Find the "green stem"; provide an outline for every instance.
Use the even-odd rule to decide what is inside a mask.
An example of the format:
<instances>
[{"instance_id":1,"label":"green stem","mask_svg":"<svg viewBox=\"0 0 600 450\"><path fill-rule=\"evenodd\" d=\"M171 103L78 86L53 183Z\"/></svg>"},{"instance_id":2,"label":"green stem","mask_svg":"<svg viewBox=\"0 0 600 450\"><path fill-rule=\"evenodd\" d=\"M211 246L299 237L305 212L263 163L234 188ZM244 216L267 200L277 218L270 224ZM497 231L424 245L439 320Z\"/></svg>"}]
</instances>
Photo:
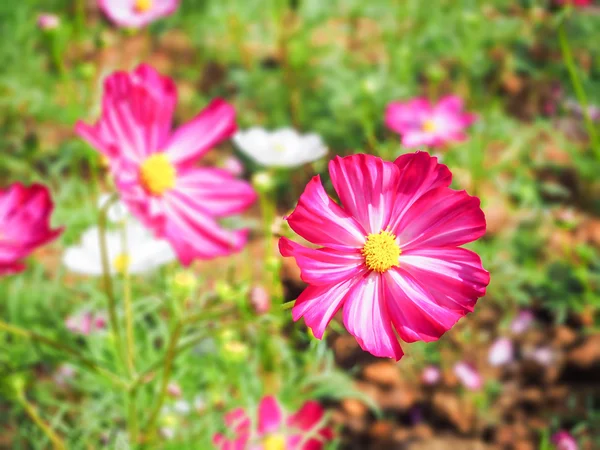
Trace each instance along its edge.
<instances>
[{"instance_id":1,"label":"green stem","mask_svg":"<svg viewBox=\"0 0 600 450\"><path fill-rule=\"evenodd\" d=\"M134 360L135 356L134 339L133 314L131 292L131 284L129 268L129 262L125 261L123 274L124 290L123 294L124 298L125 317L126 327L126 357L130 377L135 373L135 364ZM128 240L126 222L123 220L122 227L122 254L128 255Z\"/></svg>"},{"instance_id":2,"label":"green stem","mask_svg":"<svg viewBox=\"0 0 600 450\"><path fill-rule=\"evenodd\" d=\"M95 362L81 355L78 351L59 342L31 331L9 324L0 320L0 330L1 330L26 339L36 341L63 352L73 357L83 366L96 373L105 377L115 384L123 387L127 387L126 383L113 373L101 367Z\"/></svg>"},{"instance_id":3,"label":"green stem","mask_svg":"<svg viewBox=\"0 0 600 450\"><path fill-rule=\"evenodd\" d=\"M133 449L137 443L138 437L138 431L137 410L136 399L137 389L134 388L129 391L127 395L128 409L128 427L129 431L130 441Z\"/></svg>"},{"instance_id":4,"label":"green stem","mask_svg":"<svg viewBox=\"0 0 600 450\"><path fill-rule=\"evenodd\" d=\"M52 443L55 450L66 450L66 447L62 440L52 429L39 415L35 407L28 402L23 392L18 392L16 397L19 403L24 409L30 418L42 431Z\"/></svg>"},{"instance_id":5,"label":"green stem","mask_svg":"<svg viewBox=\"0 0 600 450\"><path fill-rule=\"evenodd\" d=\"M293 308L296 302L296 299L289 301L282 304L281 307L282 310L287 310Z\"/></svg>"},{"instance_id":6,"label":"green stem","mask_svg":"<svg viewBox=\"0 0 600 450\"><path fill-rule=\"evenodd\" d=\"M597 158L600 159L600 142L594 126L594 124L589 113L589 105L586 94L577 71L573 58L572 53L565 30L564 21L560 23L558 30L558 35L562 53L563 59L567 67L575 93L579 102L582 107L585 124L592 144L592 148Z\"/></svg>"},{"instance_id":7,"label":"green stem","mask_svg":"<svg viewBox=\"0 0 600 450\"><path fill-rule=\"evenodd\" d=\"M118 319L116 309L116 300L113 289L107 243L106 234L107 228L106 224L107 218L107 211L117 200L117 195L113 194L107 201L100 211L98 220L99 228L99 239L101 259L103 275L104 289L107 297L108 303L109 319L117 353L121 360L123 359L122 339L118 323Z\"/></svg>"}]
</instances>

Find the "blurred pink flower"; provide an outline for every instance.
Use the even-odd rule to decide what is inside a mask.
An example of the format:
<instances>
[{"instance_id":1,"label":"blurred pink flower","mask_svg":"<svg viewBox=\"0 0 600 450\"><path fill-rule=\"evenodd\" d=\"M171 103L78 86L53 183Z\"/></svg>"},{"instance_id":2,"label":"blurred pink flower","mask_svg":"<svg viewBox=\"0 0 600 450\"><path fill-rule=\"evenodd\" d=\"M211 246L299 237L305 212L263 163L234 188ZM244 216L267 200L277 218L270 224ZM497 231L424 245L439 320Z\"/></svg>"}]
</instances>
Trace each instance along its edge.
<instances>
[{"instance_id":1,"label":"blurred pink flower","mask_svg":"<svg viewBox=\"0 0 600 450\"><path fill-rule=\"evenodd\" d=\"M105 328L106 326L106 315L103 313L96 313L85 311L69 316L64 323L68 330L74 333L87 336Z\"/></svg>"},{"instance_id":2,"label":"blurred pink flower","mask_svg":"<svg viewBox=\"0 0 600 450\"><path fill-rule=\"evenodd\" d=\"M385 115L385 121L388 128L402 135L402 143L405 147L412 148L421 146L438 147L451 142L459 142L468 139L464 130L476 120L476 115L463 112L463 100L456 96L446 96L435 105L431 105L427 99L421 98L416 98L407 102L393 102L388 105Z\"/></svg>"},{"instance_id":3,"label":"blurred pink flower","mask_svg":"<svg viewBox=\"0 0 600 450\"><path fill-rule=\"evenodd\" d=\"M48 189L44 185L36 184L26 187L18 182L5 189L0 189L0 276L13 274L23 271L25 267L23 260L38 247L55 239L63 232L62 228L50 229L50 219L54 206Z\"/></svg>"},{"instance_id":4,"label":"blurred pink flower","mask_svg":"<svg viewBox=\"0 0 600 450\"><path fill-rule=\"evenodd\" d=\"M554 445L556 450L578 450L579 447L574 437L566 431L559 431L553 435L551 440Z\"/></svg>"},{"instance_id":5,"label":"blurred pink flower","mask_svg":"<svg viewBox=\"0 0 600 450\"><path fill-rule=\"evenodd\" d=\"M175 382L170 382L167 387L167 394L174 398L180 398L182 395L182 390L179 384Z\"/></svg>"},{"instance_id":6,"label":"blurred pink flower","mask_svg":"<svg viewBox=\"0 0 600 450\"><path fill-rule=\"evenodd\" d=\"M55 383L59 386L65 386L69 380L75 377L76 373L76 368L69 364L61 364L56 370L53 376Z\"/></svg>"},{"instance_id":7,"label":"blurred pink flower","mask_svg":"<svg viewBox=\"0 0 600 450\"><path fill-rule=\"evenodd\" d=\"M464 387L468 389L473 391L480 390L483 385L483 380L480 374L474 366L468 363L464 362L458 362L454 367L455 374L458 378Z\"/></svg>"},{"instance_id":8,"label":"blurred pink flower","mask_svg":"<svg viewBox=\"0 0 600 450\"><path fill-rule=\"evenodd\" d=\"M422 383L426 385L434 385L438 383L441 379L441 371L437 366L431 365L425 368L422 373L421 376Z\"/></svg>"},{"instance_id":9,"label":"blurred pink flower","mask_svg":"<svg viewBox=\"0 0 600 450\"><path fill-rule=\"evenodd\" d=\"M244 172L244 166L241 161L237 158L233 156L228 156L223 163L223 168L233 175L236 176L241 176Z\"/></svg>"},{"instance_id":10,"label":"blurred pink flower","mask_svg":"<svg viewBox=\"0 0 600 450\"><path fill-rule=\"evenodd\" d=\"M521 310L513 320L510 326L511 331L515 334L521 334L527 331L534 321L534 316L532 312L528 310Z\"/></svg>"},{"instance_id":11,"label":"blurred pink flower","mask_svg":"<svg viewBox=\"0 0 600 450\"><path fill-rule=\"evenodd\" d=\"M499 366L503 365L508 364L513 361L514 357L514 350L512 341L508 338L498 338L492 345L489 350L488 358L489 362L492 366Z\"/></svg>"},{"instance_id":12,"label":"blurred pink flower","mask_svg":"<svg viewBox=\"0 0 600 450\"><path fill-rule=\"evenodd\" d=\"M170 129L176 101L176 90L171 78L161 76L149 65L141 65L132 73L116 72L106 80L101 117L93 127L78 121L75 131L109 159L112 172L123 201L134 215L157 236L169 241L182 264L189 265L194 259L208 259L238 252L246 243L248 230L227 230L220 225L219 219L245 211L256 199L256 194L249 183L237 179L224 169L197 167L198 160L214 146L234 133L236 128L234 107L219 99L215 100L194 119L171 133Z\"/></svg>"},{"instance_id":13,"label":"blurred pink flower","mask_svg":"<svg viewBox=\"0 0 600 450\"><path fill-rule=\"evenodd\" d=\"M250 300L255 312L258 314L264 314L268 312L271 307L271 299L269 294L265 288L261 285L257 285L251 288L250 295Z\"/></svg>"},{"instance_id":14,"label":"blurred pink flower","mask_svg":"<svg viewBox=\"0 0 600 450\"><path fill-rule=\"evenodd\" d=\"M110 20L115 24L122 27L135 28L141 28L158 19L172 14L179 7L179 0L99 0L99 7Z\"/></svg>"},{"instance_id":15,"label":"blurred pink flower","mask_svg":"<svg viewBox=\"0 0 600 450\"><path fill-rule=\"evenodd\" d=\"M292 311L294 320L304 319L316 338L321 339L327 325L338 310L343 307L344 326L357 340L362 349L380 357L392 357L398 360L404 355L395 332L406 342L435 341L462 317L473 310L478 298L484 295L489 281L489 273L483 268L478 254L458 246L477 239L485 233L485 218L478 198L449 188L452 176L448 168L424 152L401 155L394 163L369 155L355 155L332 160L329 164L331 180L343 206L336 203L327 195L318 175L309 182L294 211L287 218L290 227L302 237L321 248L308 248L284 237L279 240L281 255L294 257L301 271L301 278L309 285L298 298Z\"/></svg>"},{"instance_id":16,"label":"blurred pink flower","mask_svg":"<svg viewBox=\"0 0 600 450\"><path fill-rule=\"evenodd\" d=\"M333 439L333 433L331 429L320 424L324 414L323 408L315 401L307 401L297 413L286 416L275 398L270 395L262 399L258 407L257 422L254 427L250 419L242 409L237 409L225 415L225 424L234 436L232 440L222 434L216 434L213 438L213 442L219 450L272 450L277 449L300 450L322 450L325 444ZM309 432L313 437L305 439Z\"/></svg>"},{"instance_id":17,"label":"blurred pink flower","mask_svg":"<svg viewBox=\"0 0 600 450\"><path fill-rule=\"evenodd\" d=\"M37 22L37 26L42 30L48 31L49 30L53 30L59 27L60 23L60 19L57 15L48 13L43 13L38 15Z\"/></svg>"},{"instance_id":18,"label":"blurred pink flower","mask_svg":"<svg viewBox=\"0 0 600 450\"><path fill-rule=\"evenodd\" d=\"M526 356L530 359L536 362L540 365L546 367L550 366L554 361L556 356L554 351L549 347L539 347L534 350L527 353Z\"/></svg>"}]
</instances>

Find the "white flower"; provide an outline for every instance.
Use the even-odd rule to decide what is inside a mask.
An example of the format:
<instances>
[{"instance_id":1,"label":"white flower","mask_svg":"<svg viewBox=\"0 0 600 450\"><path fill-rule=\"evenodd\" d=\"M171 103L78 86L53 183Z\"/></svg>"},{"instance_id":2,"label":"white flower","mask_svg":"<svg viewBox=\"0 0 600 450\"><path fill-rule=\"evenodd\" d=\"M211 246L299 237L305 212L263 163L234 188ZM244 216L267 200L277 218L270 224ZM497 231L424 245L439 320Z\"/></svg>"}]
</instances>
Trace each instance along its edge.
<instances>
[{"instance_id":1,"label":"white flower","mask_svg":"<svg viewBox=\"0 0 600 450\"><path fill-rule=\"evenodd\" d=\"M123 232L119 229L106 232L106 240L111 274L122 273L127 269L132 274L140 274L149 272L175 259L175 254L167 241L156 239L140 224L130 219L125 226L127 239L127 248L123 248ZM67 268L76 273L97 276L103 274L99 238L99 231L98 227L92 227L83 234L80 245L68 248L63 256L63 262Z\"/></svg>"},{"instance_id":2,"label":"white flower","mask_svg":"<svg viewBox=\"0 0 600 450\"><path fill-rule=\"evenodd\" d=\"M233 139L241 151L260 164L269 167L296 167L316 160L326 155L327 149L320 136L316 134L309 134L303 135L291 128L284 128L273 131L269 131L258 127L254 127L244 131L238 131Z\"/></svg>"}]
</instances>

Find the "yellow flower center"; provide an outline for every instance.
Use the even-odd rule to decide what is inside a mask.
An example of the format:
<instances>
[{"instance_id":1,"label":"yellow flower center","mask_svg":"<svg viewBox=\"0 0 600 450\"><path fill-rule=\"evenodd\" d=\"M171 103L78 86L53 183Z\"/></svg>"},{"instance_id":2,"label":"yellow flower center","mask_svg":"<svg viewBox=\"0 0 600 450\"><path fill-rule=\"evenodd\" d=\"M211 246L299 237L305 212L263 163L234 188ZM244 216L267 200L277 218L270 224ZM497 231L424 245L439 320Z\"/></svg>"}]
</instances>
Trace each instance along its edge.
<instances>
[{"instance_id":1,"label":"yellow flower center","mask_svg":"<svg viewBox=\"0 0 600 450\"><path fill-rule=\"evenodd\" d=\"M396 236L387 230L383 230L377 234L369 234L365 244L361 252L365 259L365 264L370 269L382 273L395 266L398 266L398 259L401 253L401 250L396 241Z\"/></svg>"},{"instance_id":2,"label":"yellow flower center","mask_svg":"<svg viewBox=\"0 0 600 450\"><path fill-rule=\"evenodd\" d=\"M273 146L274 150L281 153L285 152L286 148L285 147L282 143L278 142L276 142Z\"/></svg>"},{"instance_id":3,"label":"yellow flower center","mask_svg":"<svg viewBox=\"0 0 600 450\"><path fill-rule=\"evenodd\" d=\"M263 450L286 450L286 441L283 435L276 434L274 435L270 435L266 437L263 441Z\"/></svg>"},{"instance_id":4,"label":"yellow flower center","mask_svg":"<svg viewBox=\"0 0 600 450\"><path fill-rule=\"evenodd\" d=\"M153 5L153 0L136 0L134 8L137 12L142 13L143 13L151 9Z\"/></svg>"},{"instance_id":5,"label":"yellow flower center","mask_svg":"<svg viewBox=\"0 0 600 450\"><path fill-rule=\"evenodd\" d=\"M427 120L423 122L422 127L422 131L429 133L434 132L436 128L436 124L435 123L433 120Z\"/></svg>"},{"instance_id":6,"label":"yellow flower center","mask_svg":"<svg viewBox=\"0 0 600 450\"><path fill-rule=\"evenodd\" d=\"M128 268L130 264L130 259L129 255L125 253L121 253L115 258L114 259L112 263L113 267L117 272L121 273L125 273L125 272Z\"/></svg>"},{"instance_id":7,"label":"yellow flower center","mask_svg":"<svg viewBox=\"0 0 600 450\"><path fill-rule=\"evenodd\" d=\"M141 182L146 190L150 193L158 196L162 195L166 191L174 187L176 180L176 170L165 154L160 153L156 153L147 158L141 166L140 171Z\"/></svg>"}]
</instances>

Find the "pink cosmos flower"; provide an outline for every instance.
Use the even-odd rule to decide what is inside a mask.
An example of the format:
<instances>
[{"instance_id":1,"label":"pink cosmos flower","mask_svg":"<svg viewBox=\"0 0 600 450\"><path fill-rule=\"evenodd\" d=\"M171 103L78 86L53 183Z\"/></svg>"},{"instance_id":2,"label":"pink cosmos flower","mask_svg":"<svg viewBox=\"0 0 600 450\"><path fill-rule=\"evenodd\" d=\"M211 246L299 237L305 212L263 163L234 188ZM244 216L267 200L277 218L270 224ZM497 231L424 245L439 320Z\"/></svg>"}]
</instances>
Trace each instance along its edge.
<instances>
[{"instance_id":1,"label":"pink cosmos flower","mask_svg":"<svg viewBox=\"0 0 600 450\"><path fill-rule=\"evenodd\" d=\"M227 414L225 418L225 423L233 435L231 439L222 434L215 434L213 442L219 450L322 450L325 443L333 439L333 434L331 429L321 424L324 413L323 408L315 401L308 401L294 414L286 416L275 398L270 395L262 399L258 408L258 415L256 427L254 427L250 419L242 409L237 409Z\"/></svg>"},{"instance_id":2,"label":"pink cosmos flower","mask_svg":"<svg viewBox=\"0 0 600 450\"><path fill-rule=\"evenodd\" d=\"M498 338L492 345L489 350L488 358L489 362L492 366L501 366L509 363L513 361L514 357L514 350L512 341L508 338Z\"/></svg>"},{"instance_id":3,"label":"pink cosmos flower","mask_svg":"<svg viewBox=\"0 0 600 450\"><path fill-rule=\"evenodd\" d=\"M43 13L38 16L37 21L37 26L42 30L47 31L57 29L60 24L60 20L58 16L54 14L47 13Z\"/></svg>"},{"instance_id":4,"label":"pink cosmos flower","mask_svg":"<svg viewBox=\"0 0 600 450\"><path fill-rule=\"evenodd\" d=\"M48 189L44 185L36 184L26 187L18 182L5 189L0 189L0 276L14 274L22 271L26 268L22 260L30 254L34 249L55 239L63 232L62 228L50 229L50 219L54 206Z\"/></svg>"},{"instance_id":5,"label":"pink cosmos flower","mask_svg":"<svg viewBox=\"0 0 600 450\"><path fill-rule=\"evenodd\" d=\"M94 313L89 311L85 311L68 317L65 322L67 329L73 333L80 334L86 336L98 332L106 327L106 316L102 313Z\"/></svg>"},{"instance_id":6,"label":"pink cosmos flower","mask_svg":"<svg viewBox=\"0 0 600 450\"><path fill-rule=\"evenodd\" d=\"M431 105L428 100L421 98L416 98L407 102L393 102L388 105L385 115L385 121L388 128L402 135L402 144L408 148L412 148L421 146L438 147L450 142L458 142L466 140L465 129L473 123L476 119L475 115L463 112L463 102L458 96L446 96L435 105Z\"/></svg>"},{"instance_id":7,"label":"pink cosmos flower","mask_svg":"<svg viewBox=\"0 0 600 450\"><path fill-rule=\"evenodd\" d=\"M421 375L421 379L423 384L431 386L437 384L441 379L441 371L437 366L431 365L426 367L423 371Z\"/></svg>"},{"instance_id":8,"label":"pink cosmos flower","mask_svg":"<svg viewBox=\"0 0 600 450\"><path fill-rule=\"evenodd\" d=\"M551 440L554 445L556 450L578 450L579 447L576 440L571 434L566 431L559 431L553 435Z\"/></svg>"},{"instance_id":9,"label":"pink cosmos flower","mask_svg":"<svg viewBox=\"0 0 600 450\"><path fill-rule=\"evenodd\" d=\"M458 362L454 367L455 374L463 385L463 386L469 390L475 391L480 389L483 385L483 380L480 374L474 366L468 363L464 362Z\"/></svg>"},{"instance_id":10,"label":"pink cosmos flower","mask_svg":"<svg viewBox=\"0 0 600 450\"><path fill-rule=\"evenodd\" d=\"M188 265L195 259L208 259L236 252L243 247L247 239L248 230L227 230L219 224L218 219L244 211L255 201L256 195L250 184L237 179L226 170L214 168L201 168L196 166L197 161L214 146L235 132L235 110L223 100L217 99L191 121L170 133L171 124L176 101L176 90L171 78L160 76L151 66L141 65L133 73L117 72L106 80L101 117L93 127L78 121L75 131L109 159L112 172L123 201L135 216L158 237L168 240L184 265Z\"/></svg>"},{"instance_id":11,"label":"pink cosmos flower","mask_svg":"<svg viewBox=\"0 0 600 450\"><path fill-rule=\"evenodd\" d=\"M294 321L302 317L319 340L335 313L342 308L345 328L355 337L362 348L376 356L400 359L403 353L396 335L407 342L436 340L463 316L472 311L478 298L484 295L490 277L477 254L459 246L479 238L485 233L485 219L477 198L449 188L452 176L447 167L425 152L402 155L393 163L368 155L355 155L332 160L329 164L331 179L341 203L336 203L327 195L318 175L309 182L294 212L286 218L292 230L320 248L308 248L283 237L279 242L281 255L294 257L301 271L301 278L309 285L298 298L292 311Z\"/></svg>"},{"instance_id":12,"label":"pink cosmos flower","mask_svg":"<svg viewBox=\"0 0 600 450\"><path fill-rule=\"evenodd\" d=\"M99 0L99 7L110 20L115 24L122 27L137 28L141 28L158 19L172 14L179 7L179 0Z\"/></svg>"}]
</instances>

